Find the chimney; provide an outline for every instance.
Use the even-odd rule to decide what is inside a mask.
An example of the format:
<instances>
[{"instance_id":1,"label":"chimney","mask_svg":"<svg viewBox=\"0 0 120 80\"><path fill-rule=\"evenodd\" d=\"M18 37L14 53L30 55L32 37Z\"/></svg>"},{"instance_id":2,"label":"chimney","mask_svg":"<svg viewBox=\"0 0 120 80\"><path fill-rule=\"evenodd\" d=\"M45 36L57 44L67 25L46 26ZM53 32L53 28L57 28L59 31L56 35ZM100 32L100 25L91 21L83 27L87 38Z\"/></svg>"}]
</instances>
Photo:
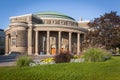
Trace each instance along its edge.
<instances>
[{"instance_id":1,"label":"chimney","mask_svg":"<svg viewBox=\"0 0 120 80\"><path fill-rule=\"evenodd\" d=\"M84 18L80 17L80 21L83 21L83 19Z\"/></svg>"}]
</instances>

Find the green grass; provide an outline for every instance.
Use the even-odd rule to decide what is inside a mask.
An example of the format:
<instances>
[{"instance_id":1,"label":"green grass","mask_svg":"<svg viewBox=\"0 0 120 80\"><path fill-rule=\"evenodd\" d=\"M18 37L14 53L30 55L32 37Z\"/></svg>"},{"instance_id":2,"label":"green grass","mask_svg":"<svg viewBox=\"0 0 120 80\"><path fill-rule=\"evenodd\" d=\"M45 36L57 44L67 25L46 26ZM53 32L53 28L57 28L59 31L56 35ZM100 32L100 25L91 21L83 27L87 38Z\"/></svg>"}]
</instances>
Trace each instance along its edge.
<instances>
[{"instance_id":1,"label":"green grass","mask_svg":"<svg viewBox=\"0 0 120 80\"><path fill-rule=\"evenodd\" d=\"M43 65L32 67L21 67L23 68L17 67L0 67L0 80L120 80L120 57L113 57L113 58L107 61L103 62L93 62L77 63L65 63L49 65Z\"/></svg>"}]
</instances>

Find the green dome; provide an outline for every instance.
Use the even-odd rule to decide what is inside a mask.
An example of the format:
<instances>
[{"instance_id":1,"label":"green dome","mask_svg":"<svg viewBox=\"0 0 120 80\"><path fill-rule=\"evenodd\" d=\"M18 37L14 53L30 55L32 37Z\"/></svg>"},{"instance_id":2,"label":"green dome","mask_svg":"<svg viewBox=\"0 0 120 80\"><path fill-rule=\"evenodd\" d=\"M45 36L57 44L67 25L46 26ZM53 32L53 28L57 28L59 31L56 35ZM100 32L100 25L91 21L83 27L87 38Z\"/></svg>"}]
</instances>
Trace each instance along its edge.
<instances>
[{"instance_id":1,"label":"green dome","mask_svg":"<svg viewBox=\"0 0 120 80\"><path fill-rule=\"evenodd\" d=\"M65 19L72 20L76 20L74 19L73 18L62 13L50 11L46 11L48 12L40 12L33 14L36 16L41 18L45 17L43 18L56 18Z\"/></svg>"}]
</instances>

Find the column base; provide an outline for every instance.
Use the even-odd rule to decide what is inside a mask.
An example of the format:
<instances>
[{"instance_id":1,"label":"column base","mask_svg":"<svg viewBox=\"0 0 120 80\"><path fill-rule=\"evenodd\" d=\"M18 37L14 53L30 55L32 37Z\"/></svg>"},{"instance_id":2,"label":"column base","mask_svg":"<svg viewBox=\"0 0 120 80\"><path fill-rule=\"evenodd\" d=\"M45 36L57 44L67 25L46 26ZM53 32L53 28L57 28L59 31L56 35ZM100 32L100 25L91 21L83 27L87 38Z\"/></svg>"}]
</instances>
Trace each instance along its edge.
<instances>
[{"instance_id":1,"label":"column base","mask_svg":"<svg viewBox=\"0 0 120 80\"><path fill-rule=\"evenodd\" d=\"M28 50L28 55L32 55L33 54L32 51L32 47L29 47Z\"/></svg>"},{"instance_id":2,"label":"column base","mask_svg":"<svg viewBox=\"0 0 120 80\"><path fill-rule=\"evenodd\" d=\"M80 55L80 53L77 53L77 55Z\"/></svg>"},{"instance_id":3,"label":"column base","mask_svg":"<svg viewBox=\"0 0 120 80\"><path fill-rule=\"evenodd\" d=\"M35 55L40 55L37 53L35 53Z\"/></svg>"},{"instance_id":4,"label":"column base","mask_svg":"<svg viewBox=\"0 0 120 80\"><path fill-rule=\"evenodd\" d=\"M45 54L48 55L50 55L50 53Z\"/></svg>"},{"instance_id":5,"label":"column base","mask_svg":"<svg viewBox=\"0 0 120 80\"><path fill-rule=\"evenodd\" d=\"M5 55L10 55L7 53L5 53Z\"/></svg>"}]
</instances>

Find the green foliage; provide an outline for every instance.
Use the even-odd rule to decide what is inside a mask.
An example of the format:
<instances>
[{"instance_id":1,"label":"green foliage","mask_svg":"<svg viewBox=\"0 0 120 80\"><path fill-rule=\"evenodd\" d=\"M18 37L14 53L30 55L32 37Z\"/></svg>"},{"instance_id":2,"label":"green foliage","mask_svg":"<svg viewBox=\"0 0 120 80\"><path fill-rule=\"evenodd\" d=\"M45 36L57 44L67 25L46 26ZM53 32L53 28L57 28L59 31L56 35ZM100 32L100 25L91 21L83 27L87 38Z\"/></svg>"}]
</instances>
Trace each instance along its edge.
<instances>
[{"instance_id":1,"label":"green foliage","mask_svg":"<svg viewBox=\"0 0 120 80\"><path fill-rule=\"evenodd\" d=\"M107 60L111 58L111 54L106 51L99 48L89 48L85 53L84 55L85 61L95 62L99 62Z\"/></svg>"},{"instance_id":2,"label":"green foliage","mask_svg":"<svg viewBox=\"0 0 120 80\"><path fill-rule=\"evenodd\" d=\"M49 65L42 65L31 67L21 67L23 68L13 66L9 67L0 67L0 80L120 80L120 75L119 77L120 71L120 57L113 57L113 58L107 61L103 62L97 62L93 63L93 62L75 63L65 63Z\"/></svg>"},{"instance_id":3,"label":"green foliage","mask_svg":"<svg viewBox=\"0 0 120 80\"><path fill-rule=\"evenodd\" d=\"M70 62L70 59L74 57L69 53L61 53L55 56L55 63L61 63L66 62Z\"/></svg>"},{"instance_id":4,"label":"green foliage","mask_svg":"<svg viewBox=\"0 0 120 80\"><path fill-rule=\"evenodd\" d=\"M105 48L109 50L109 49L113 49L120 46L120 35L119 37L120 33L120 28L119 30L120 26L120 22L119 24L120 20L120 15L117 15L117 12L111 11L110 13L106 13L97 18L95 18L92 22L91 20L88 24L89 27L90 25L90 28L88 34L86 36L86 41L90 41L85 43L87 44L88 42L90 46L104 47Z\"/></svg>"},{"instance_id":5,"label":"green foliage","mask_svg":"<svg viewBox=\"0 0 120 80\"><path fill-rule=\"evenodd\" d=\"M32 58L27 56L23 56L19 57L19 59L17 61L17 66L21 67L25 66L29 66L30 62L32 62Z\"/></svg>"}]
</instances>

